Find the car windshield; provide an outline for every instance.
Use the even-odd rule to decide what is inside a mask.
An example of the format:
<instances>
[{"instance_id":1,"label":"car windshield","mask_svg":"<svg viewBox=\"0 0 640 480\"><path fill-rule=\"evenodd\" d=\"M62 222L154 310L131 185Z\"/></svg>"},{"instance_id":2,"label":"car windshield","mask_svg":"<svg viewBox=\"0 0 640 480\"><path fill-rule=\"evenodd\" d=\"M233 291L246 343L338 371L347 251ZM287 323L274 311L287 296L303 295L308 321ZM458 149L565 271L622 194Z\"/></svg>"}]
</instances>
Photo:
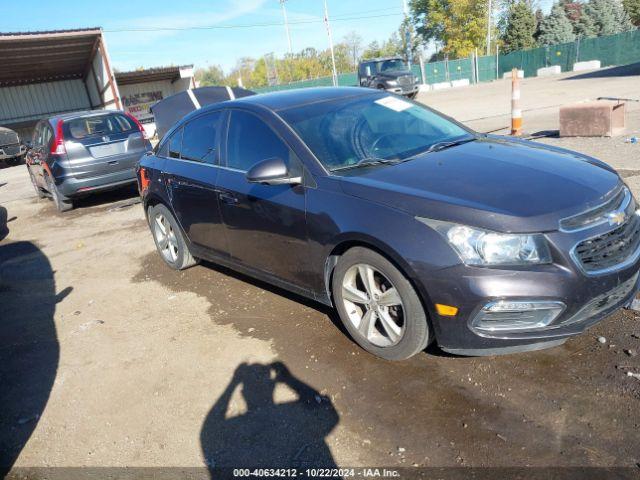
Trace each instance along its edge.
<instances>
[{"instance_id":1,"label":"car windshield","mask_svg":"<svg viewBox=\"0 0 640 480\"><path fill-rule=\"evenodd\" d=\"M386 71L404 70L408 70L408 68L404 61L400 59L392 59L383 61L379 65L379 71L383 72Z\"/></svg>"},{"instance_id":2,"label":"car windshield","mask_svg":"<svg viewBox=\"0 0 640 480\"><path fill-rule=\"evenodd\" d=\"M359 165L372 164L380 165L394 161L403 161L428 150L432 147L440 144L475 137L465 129L431 110L395 96L384 94L374 94L352 98L335 100L297 107L279 112L329 171L337 170Z\"/></svg>"}]
</instances>

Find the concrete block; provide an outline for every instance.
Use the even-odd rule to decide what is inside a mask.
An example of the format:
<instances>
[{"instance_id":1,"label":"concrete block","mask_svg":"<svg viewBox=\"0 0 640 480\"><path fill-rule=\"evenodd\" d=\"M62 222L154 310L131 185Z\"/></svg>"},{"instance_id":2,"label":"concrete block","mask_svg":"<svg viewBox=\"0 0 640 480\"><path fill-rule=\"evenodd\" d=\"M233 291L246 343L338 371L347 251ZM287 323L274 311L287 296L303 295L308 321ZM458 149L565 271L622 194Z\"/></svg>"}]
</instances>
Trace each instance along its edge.
<instances>
[{"instance_id":1,"label":"concrete block","mask_svg":"<svg viewBox=\"0 0 640 480\"><path fill-rule=\"evenodd\" d=\"M561 137L573 136L582 137L608 137L623 134L625 127L625 104L611 101L591 101L563 106L560 108L559 131Z\"/></svg>"},{"instance_id":2,"label":"concrete block","mask_svg":"<svg viewBox=\"0 0 640 480\"><path fill-rule=\"evenodd\" d=\"M538 78L539 77L546 77L556 75L561 73L561 67L559 66L549 66L551 67L547 67L539 68L536 73Z\"/></svg>"},{"instance_id":3,"label":"concrete block","mask_svg":"<svg viewBox=\"0 0 640 480\"><path fill-rule=\"evenodd\" d=\"M419 87L419 93L422 93L427 92L431 90L431 85L427 84L420 84Z\"/></svg>"},{"instance_id":4,"label":"concrete block","mask_svg":"<svg viewBox=\"0 0 640 480\"><path fill-rule=\"evenodd\" d=\"M438 82L440 83L435 83L431 85L432 89L435 90L440 90L444 89L451 88L451 83L449 82Z\"/></svg>"},{"instance_id":5,"label":"concrete block","mask_svg":"<svg viewBox=\"0 0 640 480\"><path fill-rule=\"evenodd\" d=\"M512 77L512 72L510 71L503 73L503 79L511 79ZM517 73L518 78L524 78L524 70L518 70Z\"/></svg>"},{"instance_id":6,"label":"concrete block","mask_svg":"<svg viewBox=\"0 0 640 480\"><path fill-rule=\"evenodd\" d=\"M574 63L573 67L573 71L575 72L582 71L600 69L601 67L601 62L598 60L591 60L593 61L588 61L578 62Z\"/></svg>"},{"instance_id":7,"label":"concrete block","mask_svg":"<svg viewBox=\"0 0 640 480\"><path fill-rule=\"evenodd\" d=\"M456 80L451 81L451 86L454 87L460 87L469 86L470 84L470 80L465 78L466 79L462 79Z\"/></svg>"}]
</instances>

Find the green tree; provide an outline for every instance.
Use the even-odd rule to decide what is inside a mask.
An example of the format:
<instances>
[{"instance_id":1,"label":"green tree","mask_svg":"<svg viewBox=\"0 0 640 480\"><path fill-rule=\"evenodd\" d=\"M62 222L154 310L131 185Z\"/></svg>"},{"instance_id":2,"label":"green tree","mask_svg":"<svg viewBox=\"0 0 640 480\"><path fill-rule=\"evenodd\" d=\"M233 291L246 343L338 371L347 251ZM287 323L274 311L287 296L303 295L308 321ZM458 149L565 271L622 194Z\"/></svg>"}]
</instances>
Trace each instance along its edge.
<instances>
[{"instance_id":1,"label":"green tree","mask_svg":"<svg viewBox=\"0 0 640 480\"><path fill-rule=\"evenodd\" d=\"M549 15L545 17L540 26L540 32L538 38L539 45L550 45L575 41L575 35L573 31L573 27L568 19L562 6L556 3L553 6Z\"/></svg>"},{"instance_id":2,"label":"green tree","mask_svg":"<svg viewBox=\"0 0 640 480\"><path fill-rule=\"evenodd\" d=\"M343 37L342 43L346 45L349 51L351 60L352 68L356 68L358 64L362 51L362 47L363 39L356 31L352 31Z\"/></svg>"},{"instance_id":3,"label":"green tree","mask_svg":"<svg viewBox=\"0 0 640 480\"><path fill-rule=\"evenodd\" d=\"M225 75L222 69L219 65L212 65L208 67L196 69L194 76L201 86L206 86L225 85Z\"/></svg>"},{"instance_id":4,"label":"green tree","mask_svg":"<svg viewBox=\"0 0 640 480\"><path fill-rule=\"evenodd\" d=\"M452 57L465 57L471 54L476 48L484 50L486 43L487 20L488 0L411 0L412 15L418 33L425 42L432 41L440 42L443 46L442 51Z\"/></svg>"},{"instance_id":5,"label":"green tree","mask_svg":"<svg viewBox=\"0 0 640 480\"><path fill-rule=\"evenodd\" d=\"M600 36L619 33L633 29L634 27L626 11L618 0L590 0L584 5L583 12L583 16L589 17L589 21L595 26L593 34Z\"/></svg>"},{"instance_id":6,"label":"green tree","mask_svg":"<svg viewBox=\"0 0 640 480\"><path fill-rule=\"evenodd\" d=\"M521 0L516 3L511 5L505 21L505 26L502 38L503 44L502 48L505 53L512 51L526 49L530 49L536 46L536 42L534 36L536 32L536 17L528 4Z\"/></svg>"},{"instance_id":7,"label":"green tree","mask_svg":"<svg viewBox=\"0 0 640 480\"><path fill-rule=\"evenodd\" d=\"M630 18L631 22L637 27L640 27L640 0L623 0L623 5L625 10Z\"/></svg>"}]
</instances>

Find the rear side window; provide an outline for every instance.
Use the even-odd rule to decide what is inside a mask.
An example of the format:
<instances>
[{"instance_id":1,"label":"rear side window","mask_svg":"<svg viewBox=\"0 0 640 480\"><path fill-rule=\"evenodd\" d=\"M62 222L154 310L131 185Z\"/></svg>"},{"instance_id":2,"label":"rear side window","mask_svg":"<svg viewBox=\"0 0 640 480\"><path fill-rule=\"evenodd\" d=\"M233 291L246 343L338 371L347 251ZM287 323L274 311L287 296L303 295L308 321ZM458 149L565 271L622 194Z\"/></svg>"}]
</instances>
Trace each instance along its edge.
<instances>
[{"instance_id":1,"label":"rear side window","mask_svg":"<svg viewBox=\"0 0 640 480\"><path fill-rule=\"evenodd\" d=\"M189 122L184 128L181 151L181 159L212 164L216 164L217 139L217 135L222 115L221 111L203 115Z\"/></svg>"},{"instance_id":2,"label":"rear side window","mask_svg":"<svg viewBox=\"0 0 640 480\"><path fill-rule=\"evenodd\" d=\"M92 136L101 136L122 133L134 130L137 131L137 127L133 121L124 115L120 114L109 114L79 118L65 121L65 125L69 136L74 139L81 139Z\"/></svg>"},{"instance_id":3,"label":"rear side window","mask_svg":"<svg viewBox=\"0 0 640 480\"><path fill-rule=\"evenodd\" d=\"M228 135L227 162L228 167L243 171L247 171L260 161L275 157L280 158L289 164L294 155L288 147L272 129L260 119L251 113L240 111L232 111Z\"/></svg>"},{"instance_id":4,"label":"rear side window","mask_svg":"<svg viewBox=\"0 0 640 480\"><path fill-rule=\"evenodd\" d=\"M167 142L168 146L168 151L166 156L170 158L180 158L181 146L182 143L183 129L181 128L173 134L169 141Z\"/></svg>"}]
</instances>

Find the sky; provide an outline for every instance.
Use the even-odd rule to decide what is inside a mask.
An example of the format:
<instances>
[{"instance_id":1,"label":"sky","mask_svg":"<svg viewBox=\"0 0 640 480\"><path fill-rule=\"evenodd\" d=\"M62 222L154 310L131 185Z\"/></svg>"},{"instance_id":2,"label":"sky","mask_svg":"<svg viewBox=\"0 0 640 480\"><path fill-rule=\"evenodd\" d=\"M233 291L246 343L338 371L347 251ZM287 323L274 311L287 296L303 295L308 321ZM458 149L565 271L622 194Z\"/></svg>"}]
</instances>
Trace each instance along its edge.
<instances>
[{"instance_id":1,"label":"sky","mask_svg":"<svg viewBox=\"0 0 640 480\"><path fill-rule=\"evenodd\" d=\"M272 52L279 56L287 52L288 47L279 0L133 0L125 1L117 0L97 2L89 0L24 0L18 1L0 0L0 31L26 31L94 27L98 26L103 28L109 53L115 68L122 71L160 66L193 64L197 67L205 67L212 64L219 64L228 72L240 57L257 57ZM339 42L348 32L355 31L360 34L366 44L374 40L385 41L398 27L402 19L403 0L327 0L334 41ZM328 47L327 31L323 23L323 0L286 0L293 52L309 47L324 49ZM229 27L272 23L277 25L230 28Z\"/></svg>"}]
</instances>

